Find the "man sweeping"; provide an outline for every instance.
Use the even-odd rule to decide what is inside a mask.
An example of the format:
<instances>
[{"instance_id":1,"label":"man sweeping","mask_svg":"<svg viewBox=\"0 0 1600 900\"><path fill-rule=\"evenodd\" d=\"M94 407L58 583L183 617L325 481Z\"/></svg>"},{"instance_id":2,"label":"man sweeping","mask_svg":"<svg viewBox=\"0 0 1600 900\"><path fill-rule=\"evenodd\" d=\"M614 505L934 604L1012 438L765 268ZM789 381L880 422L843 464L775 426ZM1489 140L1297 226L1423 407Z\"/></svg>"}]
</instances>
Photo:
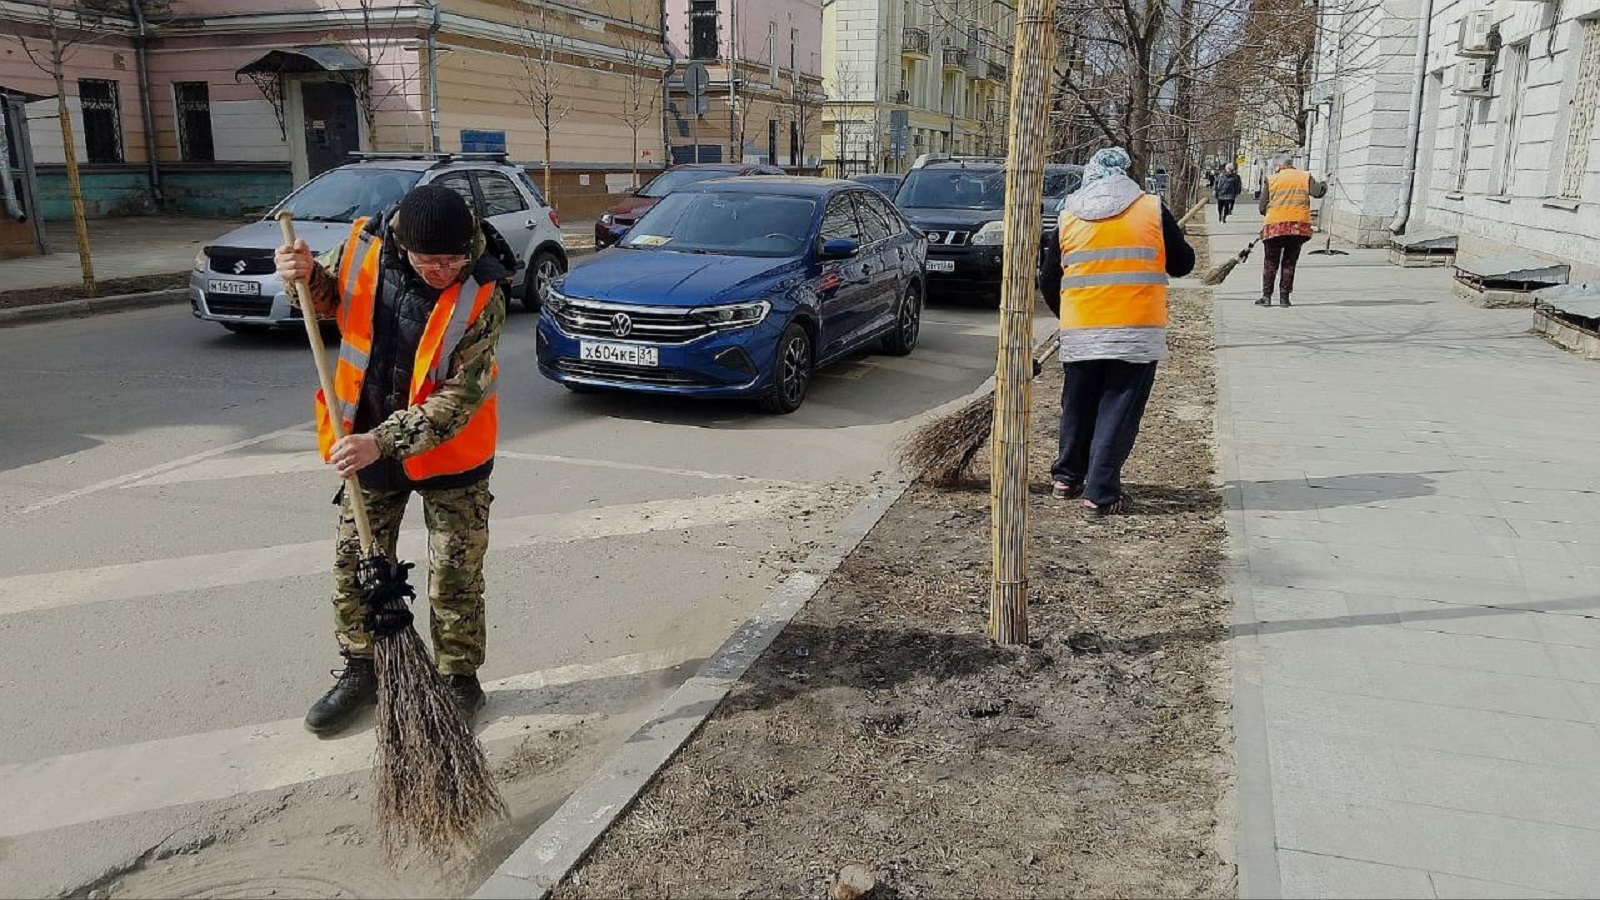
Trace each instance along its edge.
<instances>
[{"instance_id":1,"label":"man sweeping","mask_svg":"<svg viewBox=\"0 0 1600 900\"><path fill-rule=\"evenodd\" d=\"M1060 268L1040 279L1049 288L1060 283L1060 356L1065 370L1058 458L1052 468L1054 496L1061 499L1081 498L1085 509L1100 515L1126 514L1132 504L1121 483L1121 470L1132 450L1154 381L1157 361L1167 358L1167 278L1184 276L1193 269L1195 256L1175 218L1157 196L1145 193L1127 174L1131 159L1122 147L1097 150L1084 172L1082 187L1063 201L1059 218Z\"/></svg>"},{"instance_id":2,"label":"man sweeping","mask_svg":"<svg viewBox=\"0 0 1600 900\"><path fill-rule=\"evenodd\" d=\"M1255 304L1270 308L1276 284L1280 306L1291 307L1291 295L1294 289L1296 269L1302 246L1312 237L1310 199L1324 197L1327 185L1317 181L1306 171L1294 168L1291 157L1281 153L1274 161L1273 168L1258 202L1259 211L1266 217L1262 232L1262 243L1264 248L1262 297Z\"/></svg>"},{"instance_id":3,"label":"man sweeping","mask_svg":"<svg viewBox=\"0 0 1600 900\"><path fill-rule=\"evenodd\" d=\"M332 399L317 395L319 449L341 477L357 472L377 545L393 559L403 515L412 492L421 496L429 543L429 595L435 663L469 725L485 698L475 673L485 659L484 560L488 545L489 487L497 440L496 347L507 309L501 283L516 265L499 236L481 226L466 201L447 187L428 185L411 190L394 209L371 219L357 219L344 243L315 260L303 240L276 250L277 273L286 281L305 280L316 317L336 320L342 337ZM336 636L346 663L332 688L311 706L304 723L318 735L337 734L378 698L371 636L365 631L358 575L361 547L349 499L342 489L336 548L334 606ZM329 415L340 414L348 436L335 442Z\"/></svg>"}]
</instances>

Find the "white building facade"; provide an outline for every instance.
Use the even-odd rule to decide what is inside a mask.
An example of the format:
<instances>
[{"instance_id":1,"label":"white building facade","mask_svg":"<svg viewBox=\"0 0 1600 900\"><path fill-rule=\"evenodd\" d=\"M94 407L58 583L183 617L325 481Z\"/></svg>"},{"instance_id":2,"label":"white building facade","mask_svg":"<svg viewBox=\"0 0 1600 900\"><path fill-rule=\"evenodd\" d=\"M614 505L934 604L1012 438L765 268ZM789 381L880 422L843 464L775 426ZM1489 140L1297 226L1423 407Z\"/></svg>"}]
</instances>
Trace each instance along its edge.
<instances>
[{"instance_id":1,"label":"white building facade","mask_svg":"<svg viewBox=\"0 0 1600 900\"><path fill-rule=\"evenodd\" d=\"M1479 258L1514 251L1572 264L1574 280L1600 273L1600 155L1595 128L1600 97L1600 0L1434 0L1428 19L1416 159L1406 232L1437 231L1458 235L1461 255ZM1310 150L1310 167L1332 183L1321 213L1321 226L1337 238L1367 245L1386 245L1406 194L1409 121L1416 90L1417 19L1429 10L1426 0L1391 0L1362 12L1324 15L1317 85L1309 99L1316 111Z\"/></svg>"}]
</instances>

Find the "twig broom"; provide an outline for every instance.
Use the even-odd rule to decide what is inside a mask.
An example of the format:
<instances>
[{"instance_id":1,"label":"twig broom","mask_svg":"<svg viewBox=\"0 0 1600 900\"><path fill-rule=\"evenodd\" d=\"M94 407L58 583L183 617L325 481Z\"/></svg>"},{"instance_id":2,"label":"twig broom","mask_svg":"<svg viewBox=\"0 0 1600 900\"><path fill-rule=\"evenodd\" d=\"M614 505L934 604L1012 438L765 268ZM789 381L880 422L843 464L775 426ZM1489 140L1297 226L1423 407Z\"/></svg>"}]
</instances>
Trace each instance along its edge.
<instances>
[{"instance_id":1,"label":"twig broom","mask_svg":"<svg viewBox=\"0 0 1600 900\"><path fill-rule=\"evenodd\" d=\"M1201 279L1201 283L1208 286L1221 285L1236 267L1247 259L1254 247L1262 239L1258 237L1250 242L1240 253L1208 271Z\"/></svg>"},{"instance_id":2,"label":"twig broom","mask_svg":"<svg viewBox=\"0 0 1600 900\"><path fill-rule=\"evenodd\" d=\"M358 570L367 632L372 636L378 691L374 777L377 819L383 845L392 860L409 849L438 858L464 857L474 850L489 819L508 814L478 741L457 708L414 627L409 602L416 595L406 576L413 564L389 560L374 539L358 477L347 476L345 488L360 537L363 558ZM331 402L335 396L324 345L305 283L293 282L324 396ZM284 241L292 247L296 241L290 212L279 214ZM344 438L343 424L337 415L330 416L336 439Z\"/></svg>"}]
</instances>

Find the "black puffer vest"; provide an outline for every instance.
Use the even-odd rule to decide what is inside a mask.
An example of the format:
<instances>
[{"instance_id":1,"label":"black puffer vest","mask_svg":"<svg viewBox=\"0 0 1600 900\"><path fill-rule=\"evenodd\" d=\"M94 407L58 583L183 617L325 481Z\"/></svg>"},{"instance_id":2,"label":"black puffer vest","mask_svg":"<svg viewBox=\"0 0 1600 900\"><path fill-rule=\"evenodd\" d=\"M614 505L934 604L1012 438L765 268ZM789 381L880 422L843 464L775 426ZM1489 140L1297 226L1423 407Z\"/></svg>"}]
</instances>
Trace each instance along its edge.
<instances>
[{"instance_id":1,"label":"black puffer vest","mask_svg":"<svg viewBox=\"0 0 1600 900\"><path fill-rule=\"evenodd\" d=\"M367 433L395 412L409 406L410 387L417 350L429 319L442 290L432 288L411 269L384 226L377 230L383 241L379 285L375 299L372 349L353 423L355 433ZM362 486L370 490L443 490L469 486L488 477L493 467L493 459L467 472L416 481L407 476L399 459L382 458L359 473ZM487 249L474 265L474 276L481 284L510 278L507 265L494 257L509 251L502 238L485 227Z\"/></svg>"}]
</instances>

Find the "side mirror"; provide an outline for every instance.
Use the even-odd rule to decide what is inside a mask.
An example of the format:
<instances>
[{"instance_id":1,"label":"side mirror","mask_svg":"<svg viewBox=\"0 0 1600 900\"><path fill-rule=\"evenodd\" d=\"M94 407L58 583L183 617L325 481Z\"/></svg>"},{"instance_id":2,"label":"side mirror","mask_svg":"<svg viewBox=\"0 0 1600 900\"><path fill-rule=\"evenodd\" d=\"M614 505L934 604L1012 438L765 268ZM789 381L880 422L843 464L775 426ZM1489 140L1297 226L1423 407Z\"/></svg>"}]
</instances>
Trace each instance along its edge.
<instances>
[{"instance_id":1,"label":"side mirror","mask_svg":"<svg viewBox=\"0 0 1600 900\"><path fill-rule=\"evenodd\" d=\"M860 245L856 240L838 238L828 240L824 242L821 253L821 258L825 260L832 260L852 258L859 253Z\"/></svg>"}]
</instances>

